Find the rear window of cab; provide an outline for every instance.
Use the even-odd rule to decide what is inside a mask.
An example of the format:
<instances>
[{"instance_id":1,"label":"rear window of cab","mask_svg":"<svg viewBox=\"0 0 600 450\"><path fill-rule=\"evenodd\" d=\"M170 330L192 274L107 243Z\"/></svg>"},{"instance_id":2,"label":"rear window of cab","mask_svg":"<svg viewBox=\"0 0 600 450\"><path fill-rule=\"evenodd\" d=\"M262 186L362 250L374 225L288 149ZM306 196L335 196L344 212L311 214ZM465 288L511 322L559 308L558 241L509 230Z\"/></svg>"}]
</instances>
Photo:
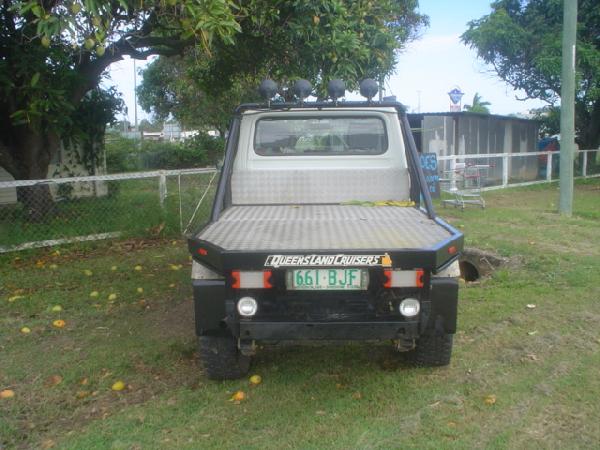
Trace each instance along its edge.
<instances>
[{"instance_id":1,"label":"rear window of cab","mask_svg":"<svg viewBox=\"0 0 600 450\"><path fill-rule=\"evenodd\" d=\"M269 118L260 119L256 122L254 138L254 149L257 154L263 156L296 156L321 155L325 156L342 155L377 155L385 153L388 147L387 133L384 121L380 117L370 116L353 116L343 117L339 116L331 117L320 116L318 117Z\"/></svg>"}]
</instances>

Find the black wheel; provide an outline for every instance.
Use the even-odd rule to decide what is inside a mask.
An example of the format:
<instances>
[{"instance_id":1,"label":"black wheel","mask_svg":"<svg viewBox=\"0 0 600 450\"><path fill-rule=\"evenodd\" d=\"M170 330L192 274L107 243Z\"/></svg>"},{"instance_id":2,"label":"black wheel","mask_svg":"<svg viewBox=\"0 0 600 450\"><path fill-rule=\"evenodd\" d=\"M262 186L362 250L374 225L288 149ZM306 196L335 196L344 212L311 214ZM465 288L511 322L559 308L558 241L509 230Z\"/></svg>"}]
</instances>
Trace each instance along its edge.
<instances>
[{"instance_id":1,"label":"black wheel","mask_svg":"<svg viewBox=\"0 0 600 450\"><path fill-rule=\"evenodd\" d=\"M407 359L416 365L428 367L445 366L450 363L453 344L453 334L437 333L433 331L428 334L423 335L417 340L415 348L411 351L406 353Z\"/></svg>"},{"instance_id":2,"label":"black wheel","mask_svg":"<svg viewBox=\"0 0 600 450\"><path fill-rule=\"evenodd\" d=\"M231 336L201 336L199 339L199 356L201 363L208 378L215 380L226 380L237 379L243 377L248 373L250 365L251 357L242 355L237 346L237 341Z\"/></svg>"}]
</instances>

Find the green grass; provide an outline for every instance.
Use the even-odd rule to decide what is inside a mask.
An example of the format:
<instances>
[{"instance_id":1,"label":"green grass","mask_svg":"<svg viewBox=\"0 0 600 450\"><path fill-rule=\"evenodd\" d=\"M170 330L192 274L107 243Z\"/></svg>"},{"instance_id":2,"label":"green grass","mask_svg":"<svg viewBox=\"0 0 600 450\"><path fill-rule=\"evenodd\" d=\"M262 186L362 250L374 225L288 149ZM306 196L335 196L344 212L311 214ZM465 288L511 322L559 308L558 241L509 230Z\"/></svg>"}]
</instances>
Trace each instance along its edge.
<instances>
[{"instance_id":1,"label":"green grass","mask_svg":"<svg viewBox=\"0 0 600 450\"><path fill-rule=\"evenodd\" d=\"M600 181L577 183L574 217L568 219L554 214L559 193L555 185L486 193L487 210L440 208L439 213L465 232L468 245L492 250L510 258L510 263L491 278L462 286L453 364L445 369L416 369L402 363L388 345L294 346L262 348L251 370L263 376L263 384L251 389L247 381L211 382L203 376L195 357L188 256L183 242L133 242L61 249L58 256L48 249L0 258L0 389L14 389L15 398L0 400L0 443L7 448L48 447L80 449L129 448L396 448L435 449L492 448L593 448L600 442L600 377L600 314L597 307L600 294ZM239 388L249 395L239 406L227 400ZM124 392L112 392L110 386L118 379L130 385ZM64 329L52 328L52 321L60 317L68 323ZM48 378L60 374L63 382L50 387ZM488 406L484 399L495 394L497 403ZM19 332L23 325L33 329L27 336ZM59 314L50 310L58 303L64 308ZM88 297L92 290L100 291L98 299ZM107 299L110 292L119 295L112 303ZM15 294L25 297L8 303Z\"/></svg>"}]
</instances>

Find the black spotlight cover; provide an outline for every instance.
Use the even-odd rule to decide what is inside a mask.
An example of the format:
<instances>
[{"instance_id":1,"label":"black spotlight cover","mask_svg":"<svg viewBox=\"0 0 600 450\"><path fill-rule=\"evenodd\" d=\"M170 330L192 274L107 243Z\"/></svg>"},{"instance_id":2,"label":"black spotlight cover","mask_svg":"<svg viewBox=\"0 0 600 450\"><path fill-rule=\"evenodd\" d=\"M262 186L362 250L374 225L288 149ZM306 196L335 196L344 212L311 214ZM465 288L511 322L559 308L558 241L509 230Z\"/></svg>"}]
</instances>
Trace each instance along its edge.
<instances>
[{"instance_id":1,"label":"black spotlight cover","mask_svg":"<svg viewBox=\"0 0 600 450\"><path fill-rule=\"evenodd\" d=\"M309 81L304 79L300 79L295 82L294 87L294 92L297 97L301 100L305 99L307 97L311 94L312 90L312 86L310 82Z\"/></svg>"},{"instance_id":2,"label":"black spotlight cover","mask_svg":"<svg viewBox=\"0 0 600 450\"><path fill-rule=\"evenodd\" d=\"M377 82L373 79L368 78L360 81L360 94L364 97L370 100L377 94L379 87Z\"/></svg>"},{"instance_id":3,"label":"black spotlight cover","mask_svg":"<svg viewBox=\"0 0 600 450\"><path fill-rule=\"evenodd\" d=\"M270 79L266 79L261 82L259 89L259 93L265 100L269 100L276 94L278 87L277 83Z\"/></svg>"},{"instance_id":4,"label":"black spotlight cover","mask_svg":"<svg viewBox=\"0 0 600 450\"><path fill-rule=\"evenodd\" d=\"M334 101L339 98L344 97L345 93L345 84L343 80L337 79L329 81L327 89L329 95Z\"/></svg>"}]
</instances>

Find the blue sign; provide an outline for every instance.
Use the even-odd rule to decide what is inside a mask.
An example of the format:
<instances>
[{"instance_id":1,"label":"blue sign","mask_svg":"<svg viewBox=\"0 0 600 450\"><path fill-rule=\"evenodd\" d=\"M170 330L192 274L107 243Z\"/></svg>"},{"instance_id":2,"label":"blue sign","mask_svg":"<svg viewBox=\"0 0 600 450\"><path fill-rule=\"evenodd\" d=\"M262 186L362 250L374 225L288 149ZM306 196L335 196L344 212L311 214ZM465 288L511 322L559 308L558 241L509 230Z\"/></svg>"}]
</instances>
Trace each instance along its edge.
<instances>
[{"instance_id":1,"label":"blue sign","mask_svg":"<svg viewBox=\"0 0 600 450\"><path fill-rule=\"evenodd\" d=\"M461 101L462 97L465 94L457 87L456 87L451 90L448 94L453 104L457 104Z\"/></svg>"},{"instance_id":2,"label":"blue sign","mask_svg":"<svg viewBox=\"0 0 600 450\"><path fill-rule=\"evenodd\" d=\"M440 198L440 191L438 167L437 157L435 153L425 153L420 155L420 159L422 170L426 179L427 187L429 191L432 198Z\"/></svg>"}]
</instances>

